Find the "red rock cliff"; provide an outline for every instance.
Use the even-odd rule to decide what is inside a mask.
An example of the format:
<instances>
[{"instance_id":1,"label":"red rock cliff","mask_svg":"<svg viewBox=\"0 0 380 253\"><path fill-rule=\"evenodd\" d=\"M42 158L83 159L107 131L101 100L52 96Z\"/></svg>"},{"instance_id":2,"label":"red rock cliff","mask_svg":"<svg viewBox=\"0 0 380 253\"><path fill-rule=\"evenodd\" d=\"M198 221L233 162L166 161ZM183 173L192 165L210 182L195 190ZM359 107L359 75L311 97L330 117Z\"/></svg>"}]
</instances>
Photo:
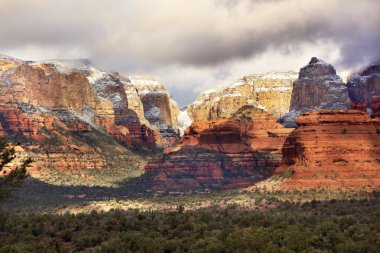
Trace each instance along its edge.
<instances>
[{"instance_id":1,"label":"red rock cliff","mask_svg":"<svg viewBox=\"0 0 380 253\"><path fill-rule=\"evenodd\" d=\"M334 188L365 187L370 186L376 188L380 188L380 123L379 119L370 119L366 113L352 110L322 110L305 113L298 117L296 121L299 127L288 136L283 148L283 156L281 167L276 170L276 174L286 174L291 178L281 183L281 188L312 188L323 187Z\"/></svg>"},{"instance_id":2,"label":"red rock cliff","mask_svg":"<svg viewBox=\"0 0 380 253\"><path fill-rule=\"evenodd\" d=\"M271 175L273 171L279 164L281 158L280 149L291 129L285 129L271 116L262 110L249 106L241 108L231 119L226 120L222 119L218 120L194 122L186 131L180 146L166 150L163 156L157 158L149 163L145 168L146 173L153 175L153 191L178 191L183 192L192 190L219 189L247 186L257 181L262 180Z\"/></svg>"}]
</instances>

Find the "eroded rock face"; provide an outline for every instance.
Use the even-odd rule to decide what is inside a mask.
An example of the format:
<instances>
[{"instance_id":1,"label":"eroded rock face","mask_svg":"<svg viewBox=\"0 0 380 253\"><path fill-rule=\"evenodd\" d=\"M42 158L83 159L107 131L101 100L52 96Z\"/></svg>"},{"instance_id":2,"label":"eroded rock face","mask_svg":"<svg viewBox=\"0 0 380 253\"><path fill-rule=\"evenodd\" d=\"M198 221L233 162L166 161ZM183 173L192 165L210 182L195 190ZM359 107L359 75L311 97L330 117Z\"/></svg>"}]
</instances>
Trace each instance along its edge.
<instances>
[{"instance_id":1,"label":"eroded rock face","mask_svg":"<svg viewBox=\"0 0 380 253\"><path fill-rule=\"evenodd\" d=\"M123 146L141 149L155 149L156 145L165 141L165 136L161 136L159 129L146 119L144 114L144 104L135 87L136 98L132 96L127 91L126 86L133 86L130 80L116 73L103 72L91 67L86 61L67 61L28 62L8 57L0 57L0 135L5 136L13 141L19 141L34 159L33 166L35 172L45 169L51 169L59 171L77 171L81 173L86 170L108 168L113 164L115 168L124 168L141 169L143 161ZM162 118L162 122L170 120L176 122L176 113ZM173 101L162 101L168 103L169 110L174 110ZM95 135L99 138L99 147L94 144ZM114 143L112 147L105 145L105 143ZM103 154L109 152L109 156ZM115 142L114 138L120 142Z\"/></svg>"},{"instance_id":2,"label":"eroded rock face","mask_svg":"<svg viewBox=\"0 0 380 253\"><path fill-rule=\"evenodd\" d=\"M251 106L245 106L233 115L233 118L194 122L185 132L180 145L166 150L163 155L148 163L145 169L147 174L153 175L153 191L176 191L185 192L194 190L199 191L221 189L246 186L269 177L281 160L281 148L287 136L292 129L286 129L276 122L275 118L264 111Z\"/></svg>"},{"instance_id":3,"label":"eroded rock face","mask_svg":"<svg viewBox=\"0 0 380 253\"><path fill-rule=\"evenodd\" d=\"M380 187L380 123L379 119L370 119L366 112L362 112L351 110L320 110L305 113L298 117L296 121L299 127L288 136L283 148L283 156L281 167L276 170L276 174L280 175L290 171L287 175L291 178L281 183L280 188L284 189L289 188L316 188L320 187L337 188L347 188L352 187L357 188L370 186L374 188Z\"/></svg>"},{"instance_id":4,"label":"eroded rock face","mask_svg":"<svg viewBox=\"0 0 380 253\"><path fill-rule=\"evenodd\" d=\"M80 174L85 182L90 182L97 181L90 176L92 170L111 171L116 167L120 170L126 170L137 171L144 165L144 161L136 155L116 141L111 136L92 127L81 119L67 111L52 111L46 110L29 105L0 105L0 119L5 137L13 141L21 143L19 153L20 161L25 157L29 157L33 160L28 169L28 173L33 177L53 183L49 177L53 174L61 173L69 175ZM131 145L131 137L129 134L128 129L122 126L117 126L116 133L118 138L127 145ZM10 168L14 167L11 163Z\"/></svg>"},{"instance_id":5,"label":"eroded rock face","mask_svg":"<svg viewBox=\"0 0 380 253\"><path fill-rule=\"evenodd\" d=\"M247 76L237 81L224 89L212 90L202 93L195 102L188 106L187 111L191 119L195 121L216 119L223 118L229 118L242 107L246 105L251 105L263 109L276 117L280 117L289 111L290 101L292 92L293 82L297 77L297 73L293 72L272 72L270 73Z\"/></svg>"},{"instance_id":6,"label":"eroded rock face","mask_svg":"<svg viewBox=\"0 0 380 253\"><path fill-rule=\"evenodd\" d=\"M131 90L132 86L134 88L143 106L144 118L160 132L161 140L161 146L168 147L166 146L171 146L179 141L178 120L179 110L178 106L166 89L165 86L154 78L141 76L129 76L130 84L125 85L125 90Z\"/></svg>"},{"instance_id":7,"label":"eroded rock face","mask_svg":"<svg viewBox=\"0 0 380 253\"><path fill-rule=\"evenodd\" d=\"M348 81L347 85L349 92L350 99L354 103L365 103L366 107L370 108L372 100L376 96L380 96L380 62L377 62L356 73L352 74Z\"/></svg>"},{"instance_id":8,"label":"eroded rock face","mask_svg":"<svg viewBox=\"0 0 380 253\"><path fill-rule=\"evenodd\" d=\"M56 111L68 111L91 126L115 136L129 146L155 148L156 144L167 146L178 141L179 137L177 126L178 107L163 85L152 79L130 79L115 73L104 72L91 67L87 61L61 61L27 62L3 56L0 60L0 104L10 103L31 105ZM160 110L159 113L148 113L155 109Z\"/></svg>"},{"instance_id":9,"label":"eroded rock face","mask_svg":"<svg viewBox=\"0 0 380 253\"><path fill-rule=\"evenodd\" d=\"M291 97L290 112L279 120L287 126L296 127L295 120L297 116L304 112L322 109L350 109L350 101L347 88L340 77L336 73L336 71L332 65L314 57L313 57L308 64L302 68L299 73L299 78L295 80Z\"/></svg>"}]
</instances>

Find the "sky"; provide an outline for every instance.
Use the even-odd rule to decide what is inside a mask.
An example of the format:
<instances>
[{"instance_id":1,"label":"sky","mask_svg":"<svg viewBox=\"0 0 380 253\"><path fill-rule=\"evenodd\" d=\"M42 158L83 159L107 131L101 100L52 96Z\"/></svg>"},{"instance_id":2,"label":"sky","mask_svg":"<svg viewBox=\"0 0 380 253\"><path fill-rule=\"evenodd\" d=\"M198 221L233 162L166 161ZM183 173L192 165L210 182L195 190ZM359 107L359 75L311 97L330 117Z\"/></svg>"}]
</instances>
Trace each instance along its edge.
<instances>
[{"instance_id":1,"label":"sky","mask_svg":"<svg viewBox=\"0 0 380 253\"><path fill-rule=\"evenodd\" d=\"M165 84L181 107L191 103L202 91L227 85L246 75L274 71L300 70L314 56L333 64L339 73L347 72L380 59L380 27L380 0L200 0L26 0L0 0L0 53L28 60L61 59L89 59L99 68L108 71L115 71L127 75L153 75Z\"/></svg>"}]
</instances>

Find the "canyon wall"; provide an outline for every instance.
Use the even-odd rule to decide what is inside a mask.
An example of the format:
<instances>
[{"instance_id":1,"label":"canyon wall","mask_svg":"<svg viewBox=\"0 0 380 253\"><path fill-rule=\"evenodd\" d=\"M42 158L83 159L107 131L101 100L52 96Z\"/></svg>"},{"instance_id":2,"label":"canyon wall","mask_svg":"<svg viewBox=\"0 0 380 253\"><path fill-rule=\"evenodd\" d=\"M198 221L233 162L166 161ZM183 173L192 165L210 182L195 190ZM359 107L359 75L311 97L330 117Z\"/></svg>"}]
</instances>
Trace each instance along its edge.
<instances>
[{"instance_id":1,"label":"canyon wall","mask_svg":"<svg viewBox=\"0 0 380 253\"><path fill-rule=\"evenodd\" d=\"M286 175L287 180L281 183L279 189L332 188L334 189L343 188L347 189L352 187L358 189L362 188L379 189L380 185L380 122L378 118L373 119L369 118L366 112L362 112L351 110L319 110L305 113L298 117L296 123L300 126L288 136L283 148L283 157L281 165L276 171L277 175L282 176Z\"/></svg>"},{"instance_id":2,"label":"canyon wall","mask_svg":"<svg viewBox=\"0 0 380 253\"><path fill-rule=\"evenodd\" d=\"M163 155L149 162L145 168L146 174L152 176L152 190L156 192L168 192L185 193L195 191L206 191L247 186L270 176L281 160L281 146L292 129L286 129L276 122L275 118L261 109L250 106L244 106L229 119L218 119L207 121L195 121L185 132L180 145L165 150Z\"/></svg>"},{"instance_id":3,"label":"canyon wall","mask_svg":"<svg viewBox=\"0 0 380 253\"><path fill-rule=\"evenodd\" d=\"M34 161L31 170L36 176L43 175L40 170L51 169L72 173L113 167L122 167L140 170L144 163L142 158L130 151L126 147L142 150L151 150L160 145L168 146L179 141L177 126L178 107L162 84L158 85L153 84L154 89L152 93L151 79L131 79L122 76L117 73L103 72L93 67L85 60L70 61L53 61L33 62L0 56L0 113L1 135L13 141L20 142L22 146L30 155ZM154 114L154 118L149 117L149 110L155 107L159 108L160 114Z\"/></svg>"}]
</instances>

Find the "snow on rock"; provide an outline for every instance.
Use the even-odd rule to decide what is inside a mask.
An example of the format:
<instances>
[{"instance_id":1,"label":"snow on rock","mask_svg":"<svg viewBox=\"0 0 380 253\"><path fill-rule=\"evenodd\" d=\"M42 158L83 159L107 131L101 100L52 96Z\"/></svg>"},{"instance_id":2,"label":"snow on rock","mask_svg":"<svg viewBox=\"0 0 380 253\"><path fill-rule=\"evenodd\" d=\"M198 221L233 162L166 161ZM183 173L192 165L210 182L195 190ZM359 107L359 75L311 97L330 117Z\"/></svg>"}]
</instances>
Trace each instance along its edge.
<instances>
[{"instance_id":1,"label":"snow on rock","mask_svg":"<svg viewBox=\"0 0 380 253\"><path fill-rule=\"evenodd\" d=\"M299 78L295 80L291 98L290 112L279 119L286 127L296 127L295 118L304 112L323 109L348 109L350 105L350 101L348 95L348 89L336 72L335 68L331 65L315 57L313 57L308 64L300 69Z\"/></svg>"},{"instance_id":2,"label":"snow on rock","mask_svg":"<svg viewBox=\"0 0 380 253\"><path fill-rule=\"evenodd\" d=\"M178 126L180 133L181 136L183 136L184 132L191 124L193 122L188 113L187 110L181 110L178 117Z\"/></svg>"},{"instance_id":3,"label":"snow on rock","mask_svg":"<svg viewBox=\"0 0 380 253\"><path fill-rule=\"evenodd\" d=\"M107 75L107 73L99 70L95 68L91 67L90 70L91 71L89 76L87 76L88 81L93 84L94 84L99 80L103 78Z\"/></svg>"},{"instance_id":4,"label":"snow on rock","mask_svg":"<svg viewBox=\"0 0 380 253\"><path fill-rule=\"evenodd\" d=\"M145 116L147 119L154 118L159 118L161 114L161 112L160 108L159 108L155 106L154 106L149 109L149 110L145 112Z\"/></svg>"},{"instance_id":5,"label":"snow on rock","mask_svg":"<svg viewBox=\"0 0 380 253\"><path fill-rule=\"evenodd\" d=\"M45 64L49 64L53 65L58 72L63 74L67 74L72 72L73 71L88 71L92 68L91 63L89 59L82 59L64 60L60 60L52 59L54 60L49 60L37 61L31 62L31 64L36 65Z\"/></svg>"},{"instance_id":6,"label":"snow on rock","mask_svg":"<svg viewBox=\"0 0 380 253\"><path fill-rule=\"evenodd\" d=\"M347 85L349 92L350 99L354 103L365 103L368 109L374 97L380 96L380 61L373 63L368 66L350 74Z\"/></svg>"},{"instance_id":7,"label":"snow on rock","mask_svg":"<svg viewBox=\"0 0 380 253\"><path fill-rule=\"evenodd\" d=\"M294 81L297 77L299 73L291 71L289 72L270 72L262 74L255 74L244 77L234 82L230 85L222 88L211 90L201 93L193 103L189 105L187 110L190 116L194 121L201 120L209 120L213 118L228 118L241 107L248 104L265 110L277 117L280 117L289 111L291 93Z\"/></svg>"},{"instance_id":8,"label":"snow on rock","mask_svg":"<svg viewBox=\"0 0 380 253\"><path fill-rule=\"evenodd\" d=\"M147 76L128 76L129 79L132 85L144 85L149 86L162 85L155 77Z\"/></svg>"}]
</instances>

